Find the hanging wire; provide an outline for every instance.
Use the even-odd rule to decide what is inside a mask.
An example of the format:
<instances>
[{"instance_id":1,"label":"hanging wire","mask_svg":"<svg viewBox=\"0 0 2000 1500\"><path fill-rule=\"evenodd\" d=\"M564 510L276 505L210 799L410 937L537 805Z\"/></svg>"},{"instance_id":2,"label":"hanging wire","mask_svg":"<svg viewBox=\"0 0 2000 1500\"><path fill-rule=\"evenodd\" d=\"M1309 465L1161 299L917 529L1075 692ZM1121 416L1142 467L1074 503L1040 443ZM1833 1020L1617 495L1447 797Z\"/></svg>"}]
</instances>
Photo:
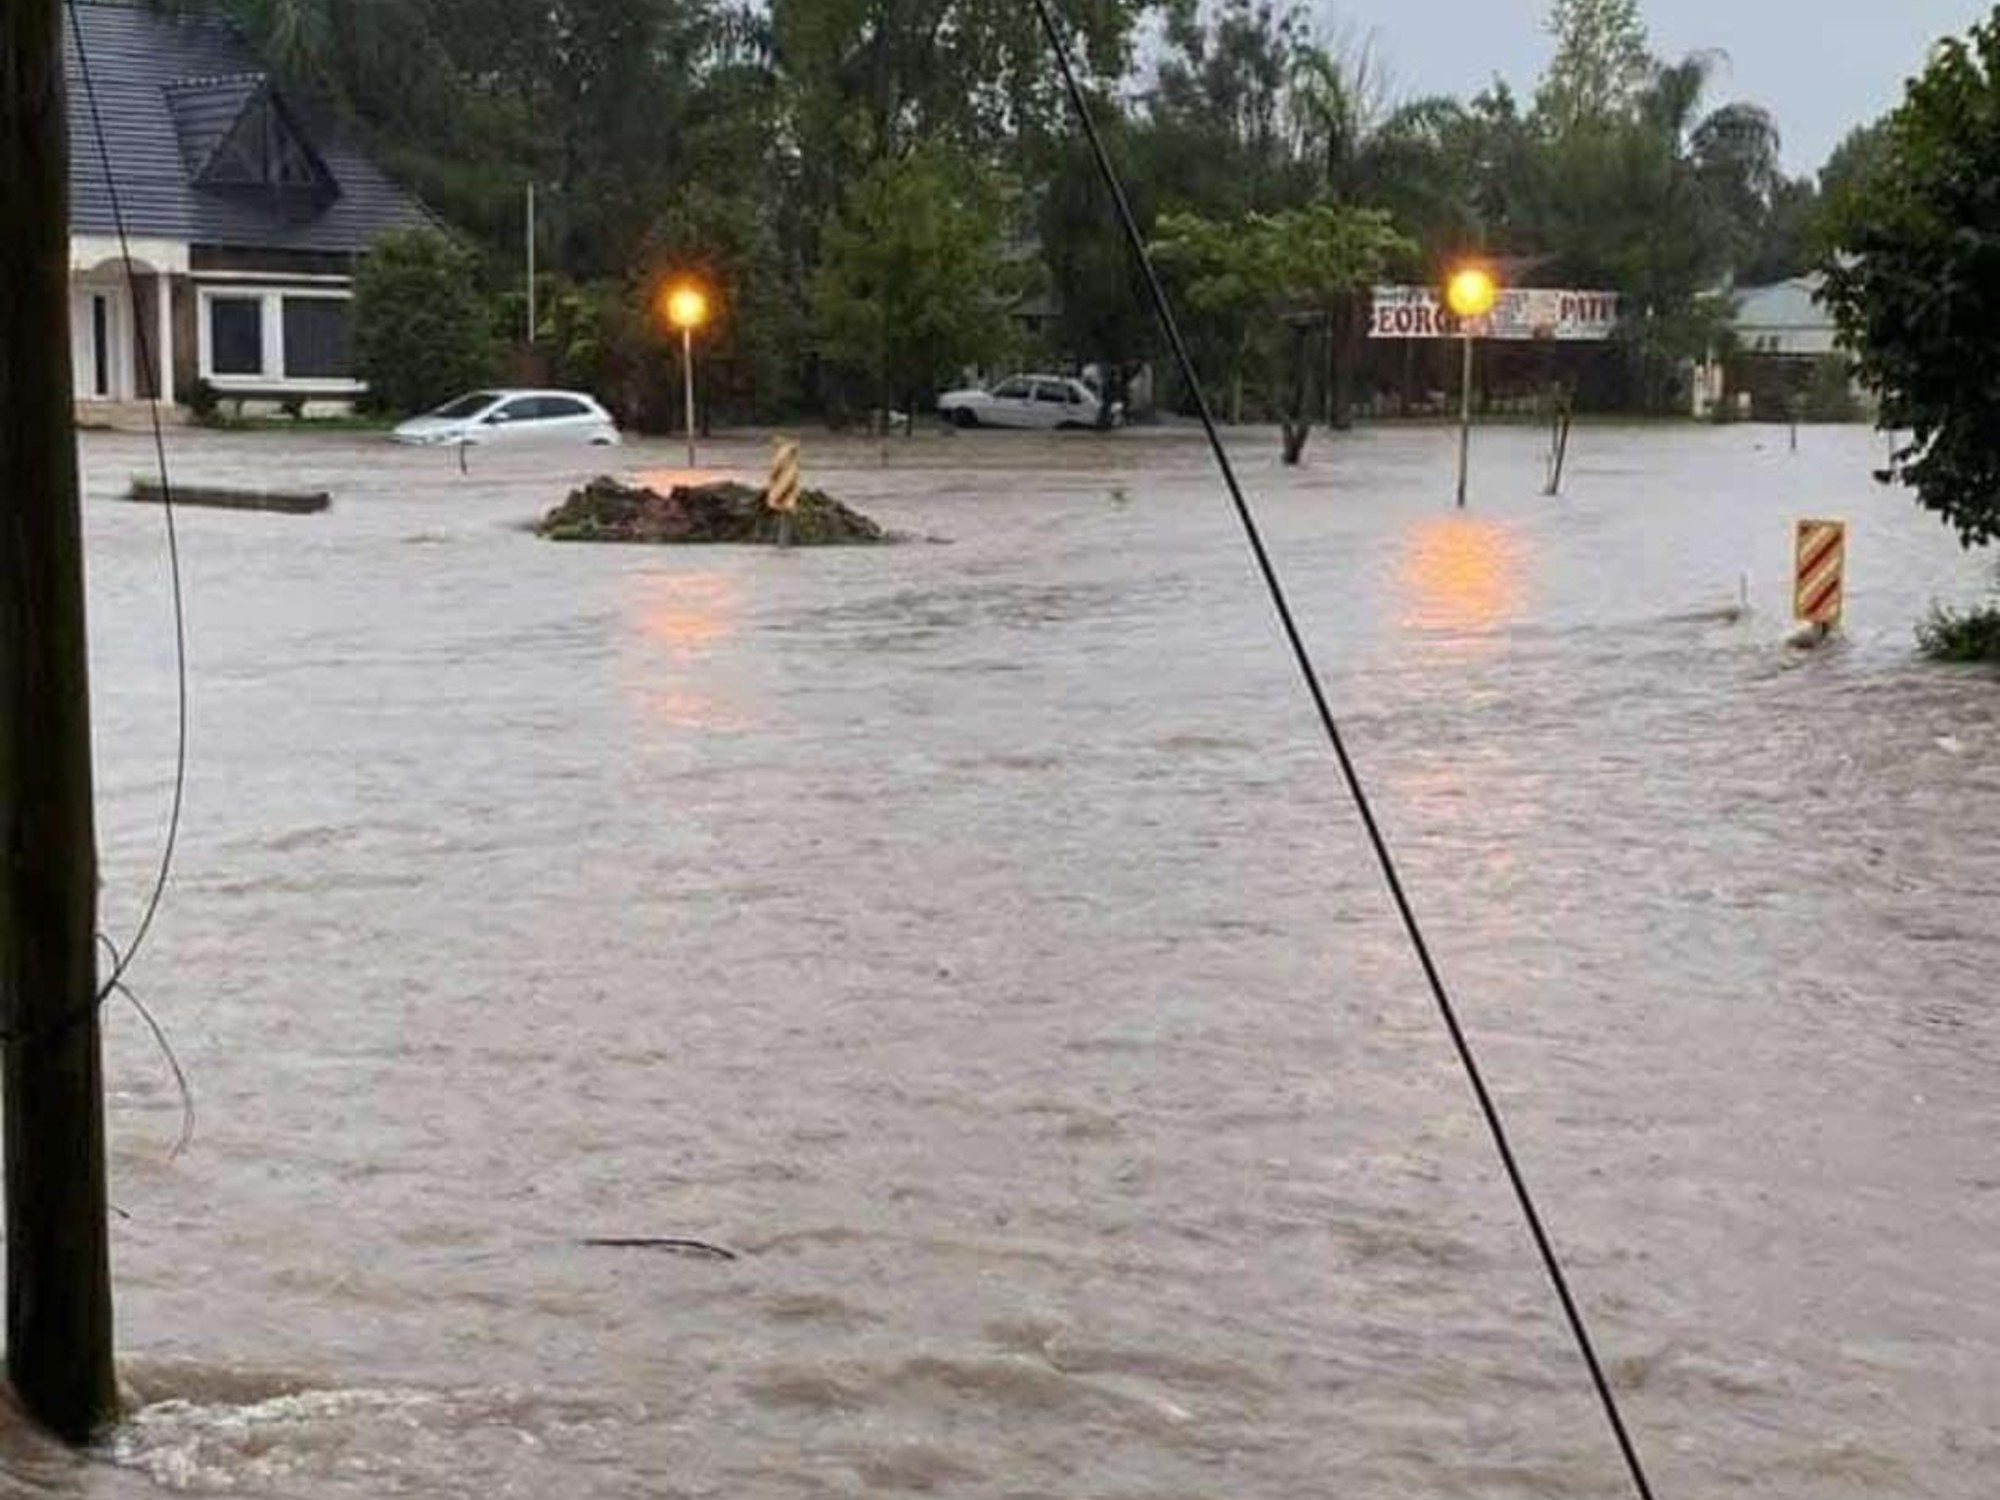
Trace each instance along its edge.
<instances>
[{"instance_id":1,"label":"hanging wire","mask_svg":"<svg viewBox=\"0 0 2000 1500\"><path fill-rule=\"evenodd\" d=\"M193 1140L196 1123L195 1099L186 1074L163 1026L126 979L158 916L173 869L184 805L188 765L189 703L185 602L171 476L166 450L160 395L165 383L164 350L154 351L142 320L138 319L138 279L76 0L67 0L66 10L99 157L111 203L142 367L150 366L153 375L149 404L153 442L160 477L170 566L176 669L176 749L171 808L159 866L135 935L123 950L102 930L96 938L110 959L111 971L88 1004L30 1033L0 1032L0 1043L11 1045L58 1036L97 1013L110 997L120 994L137 1011L161 1051L174 1078L182 1109L181 1129L168 1158L178 1157ZM157 294L169 295L163 283Z\"/></svg>"},{"instance_id":2,"label":"hanging wire","mask_svg":"<svg viewBox=\"0 0 2000 1500\"><path fill-rule=\"evenodd\" d=\"M1653 1500L1653 1491L1592 1338L1520 1166L1502 1118L1471 1045L1324 688L1258 524L1236 474L1178 322L1080 82L1069 47L1048 0L1030 0L1057 60L1068 97L1088 142L1156 314L1193 399L1217 465L1286 638L1447 1031L1472 1088L1490 1134L1640 1500Z\"/></svg>"},{"instance_id":3,"label":"hanging wire","mask_svg":"<svg viewBox=\"0 0 2000 1500\"><path fill-rule=\"evenodd\" d=\"M113 980L113 990L130 1004L146 1025L173 1075L181 1105L181 1126L175 1142L168 1152L169 1161L176 1159L193 1143L196 1127L196 1109L194 1095L187 1076L166 1032L151 1010L126 980ZM122 967L122 958L114 942L101 932L97 940L110 956L114 973Z\"/></svg>"},{"instance_id":4,"label":"hanging wire","mask_svg":"<svg viewBox=\"0 0 2000 1500\"><path fill-rule=\"evenodd\" d=\"M189 757L189 705L186 615L174 496L166 449L160 394L165 384L164 350L154 350L143 320L137 317L139 283L118 185L112 162L77 0L65 2L97 151L105 180L133 312L140 366L151 368L153 376L148 401L152 437L160 480L170 566L176 664L176 751L171 804L160 861L140 922L96 995L99 1005L120 987L149 936L160 911L173 870L183 814ZM169 295L163 283L157 294Z\"/></svg>"}]
</instances>

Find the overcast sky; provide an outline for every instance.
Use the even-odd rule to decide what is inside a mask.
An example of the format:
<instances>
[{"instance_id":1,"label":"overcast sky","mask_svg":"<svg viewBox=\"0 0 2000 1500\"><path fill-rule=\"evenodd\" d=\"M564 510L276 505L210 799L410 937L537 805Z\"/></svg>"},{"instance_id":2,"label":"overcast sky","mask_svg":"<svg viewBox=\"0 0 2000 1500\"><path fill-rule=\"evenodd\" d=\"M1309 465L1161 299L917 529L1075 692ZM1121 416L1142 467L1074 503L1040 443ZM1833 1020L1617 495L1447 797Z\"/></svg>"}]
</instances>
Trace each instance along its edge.
<instances>
[{"instance_id":1,"label":"overcast sky","mask_svg":"<svg viewBox=\"0 0 2000 1500\"><path fill-rule=\"evenodd\" d=\"M1747 97L1773 111L1783 132L1787 170L1814 172L1848 130L1881 114L1900 98L1904 79L1920 69L1935 39L1964 31L1991 11L1991 0L1644 0L1655 53L1675 58L1696 50L1721 49L1731 59L1714 86L1716 103ZM1553 48L1542 24L1549 8L1546 0L1324 0L1319 12L1331 35L1373 35L1378 55L1388 63L1398 94L1476 94L1496 72L1510 80L1526 101Z\"/></svg>"}]
</instances>

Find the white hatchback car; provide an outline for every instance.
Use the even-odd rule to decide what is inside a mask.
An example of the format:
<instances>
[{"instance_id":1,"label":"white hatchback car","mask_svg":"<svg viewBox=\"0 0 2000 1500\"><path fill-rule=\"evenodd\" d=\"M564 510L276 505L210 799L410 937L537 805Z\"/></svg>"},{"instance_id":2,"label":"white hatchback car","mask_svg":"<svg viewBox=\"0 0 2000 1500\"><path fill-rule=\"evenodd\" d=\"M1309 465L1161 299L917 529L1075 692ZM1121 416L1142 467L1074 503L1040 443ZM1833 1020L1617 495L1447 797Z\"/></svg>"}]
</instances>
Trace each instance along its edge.
<instances>
[{"instance_id":1,"label":"white hatchback car","mask_svg":"<svg viewBox=\"0 0 2000 1500\"><path fill-rule=\"evenodd\" d=\"M1100 398L1082 381L1054 375L1021 375L1004 380L991 390L968 389L949 392L939 398L938 411L947 420L962 428L982 426L1041 429L1098 426L1101 408ZM1114 423L1120 414L1114 407Z\"/></svg>"},{"instance_id":2,"label":"white hatchback car","mask_svg":"<svg viewBox=\"0 0 2000 1500\"><path fill-rule=\"evenodd\" d=\"M622 441L614 420L594 398L578 392L551 390L488 390L468 394L396 427L391 435L398 442L419 445L476 445L540 441L572 442L603 446L617 445Z\"/></svg>"}]
</instances>

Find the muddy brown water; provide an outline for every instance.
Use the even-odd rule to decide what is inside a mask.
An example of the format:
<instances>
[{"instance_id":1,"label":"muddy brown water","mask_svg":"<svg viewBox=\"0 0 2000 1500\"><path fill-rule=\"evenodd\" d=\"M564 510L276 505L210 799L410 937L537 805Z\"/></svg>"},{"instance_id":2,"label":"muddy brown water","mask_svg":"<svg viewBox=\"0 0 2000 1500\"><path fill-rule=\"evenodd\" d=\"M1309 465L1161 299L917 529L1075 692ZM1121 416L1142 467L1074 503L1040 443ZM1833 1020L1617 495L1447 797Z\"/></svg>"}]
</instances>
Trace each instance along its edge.
<instances>
[{"instance_id":1,"label":"muddy brown water","mask_svg":"<svg viewBox=\"0 0 2000 1500\"><path fill-rule=\"evenodd\" d=\"M195 751L181 867L137 986L173 1032L199 1092L199 1138L174 1161L175 1096L135 1017L109 1022L121 1361L139 1409L96 1457L75 1461L0 1423L0 1495L813 1497L924 1493L1011 1500L1620 1495L1614 1453L1198 445L1139 434L925 440L889 449L808 442L807 478L928 543L830 554L558 548L519 529L594 465L588 455L478 455L472 472L366 438L182 436L184 478L333 488L327 517L186 513ZM1868 473L1879 439L1745 428L1580 430L1565 498L1541 499L1538 434L1483 433L1470 512L1451 512L1449 432L1366 431L1281 474L1263 436L1242 451L1298 608L1665 1497L1882 1495L1989 1500L2000 1465L2000 681L1918 661L1909 628L1932 598L1976 598L1991 569ZM107 927L122 936L142 903L171 763L172 691L158 511L109 498L146 459L137 438L85 441ZM1791 522L1825 513L1854 523L1849 642L1808 659L1784 651ZM584 1237L656 1235L723 1244L735 1261L580 1246Z\"/></svg>"}]
</instances>

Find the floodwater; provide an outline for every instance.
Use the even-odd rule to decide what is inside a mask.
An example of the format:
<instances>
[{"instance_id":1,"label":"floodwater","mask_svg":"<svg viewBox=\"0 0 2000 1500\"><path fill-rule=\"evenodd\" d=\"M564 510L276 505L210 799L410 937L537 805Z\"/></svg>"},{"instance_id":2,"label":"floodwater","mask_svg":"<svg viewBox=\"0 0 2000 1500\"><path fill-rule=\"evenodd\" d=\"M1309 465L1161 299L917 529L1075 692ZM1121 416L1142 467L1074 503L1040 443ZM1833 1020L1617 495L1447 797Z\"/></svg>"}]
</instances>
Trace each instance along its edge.
<instances>
[{"instance_id":1,"label":"floodwater","mask_svg":"<svg viewBox=\"0 0 2000 1500\"><path fill-rule=\"evenodd\" d=\"M183 515L193 659L193 760L181 865L137 987L172 1033L199 1095L198 1138L175 1160L176 1096L136 1016L109 1020L121 1362L138 1409L88 1462L0 1426L0 1495L818 1498L922 1493L1000 1500L1610 1497L1626 1492L1615 1453L1198 443L1134 433L866 444L807 443L808 476L923 542L844 553L558 548L519 529L595 460L567 454L448 459L358 438L178 436L180 478L331 484L330 516ZM1579 430L1566 496L1542 499L1538 433L1482 433L1470 512L1449 509L1451 434L1422 428L1319 440L1294 476L1261 434L1241 449L1277 558L1665 1500L1739 1495L1991 1500L2000 1456L2000 681L1916 659L1910 627L1933 598L1976 598L1991 569L1869 473L1876 437L1750 428ZM111 498L147 457L137 438L85 442L107 928L130 932L158 849L171 765L173 699L160 513ZM1853 522L1850 640L1814 657L1786 652L1791 523L1822 513ZM590 1237L687 1237L738 1259L582 1245Z\"/></svg>"}]
</instances>

